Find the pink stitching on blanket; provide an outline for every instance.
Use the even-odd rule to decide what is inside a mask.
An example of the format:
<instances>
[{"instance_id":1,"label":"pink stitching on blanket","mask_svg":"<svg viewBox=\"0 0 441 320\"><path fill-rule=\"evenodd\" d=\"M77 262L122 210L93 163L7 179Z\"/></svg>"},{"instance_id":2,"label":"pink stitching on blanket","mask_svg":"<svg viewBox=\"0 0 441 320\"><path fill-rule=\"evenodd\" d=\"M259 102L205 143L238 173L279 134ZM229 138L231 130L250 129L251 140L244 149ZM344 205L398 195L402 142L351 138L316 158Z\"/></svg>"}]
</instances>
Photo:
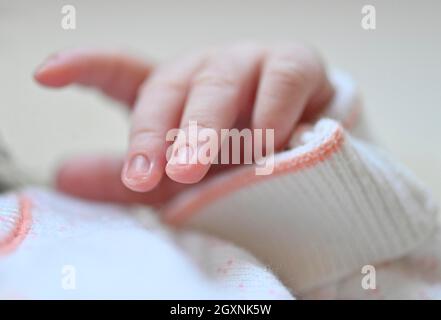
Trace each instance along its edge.
<instances>
[{"instance_id":1,"label":"pink stitching on blanket","mask_svg":"<svg viewBox=\"0 0 441 320\"><path fill-rule=\"evenodd\" d=\"M9 253L15 250L21 243L25 238L29 231L32 223L31 200L27 197L23 195L20 195L18 200L19 204L19 209L18 216L15 222L15 226L11 229L10 233L1 239L0 240L0 255L4 255Z\"/></svg>"}]
</instances>

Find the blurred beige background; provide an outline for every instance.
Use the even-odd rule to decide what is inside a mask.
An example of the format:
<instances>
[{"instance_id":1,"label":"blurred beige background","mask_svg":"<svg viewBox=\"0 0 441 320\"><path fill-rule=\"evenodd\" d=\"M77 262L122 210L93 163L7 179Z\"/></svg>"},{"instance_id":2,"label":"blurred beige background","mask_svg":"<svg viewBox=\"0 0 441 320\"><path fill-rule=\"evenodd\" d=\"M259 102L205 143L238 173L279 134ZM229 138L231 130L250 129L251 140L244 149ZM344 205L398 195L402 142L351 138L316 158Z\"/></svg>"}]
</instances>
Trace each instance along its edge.
<instances>
[{"instance_id":1,"label":"blurred beige background","mask_svg":"<svg viewBox=\"0 0 441 320\"><path fill-rule=\"evenodd\" d=\"M246 39L268 42L283 40L304 40L318 47L330 65L349 71L359 84L365 97L366 111L374 133L380 142L430 186L437 198L441 200L441 83L441 44L439 40L441 28L441 1L393 0L340 1L288 1L187 1L12 1L0 0L0 131L19 163L47 182L60 159L79 152L104 151L121 152L125 149L128 124L126 113L110 101L95 93L77 88L68 88L57 92L39 87L33 81L31 75L34 69L48 54L64 48L82 46L127 48L158 60L174 56L197 47ZM374 4L377 12L377 30L365 31L360 27L361 9L364 4ZM65 4L75 5L77 13L77 30L67 32L61 28L61 7Z\"/></svg>"}]
</instances>

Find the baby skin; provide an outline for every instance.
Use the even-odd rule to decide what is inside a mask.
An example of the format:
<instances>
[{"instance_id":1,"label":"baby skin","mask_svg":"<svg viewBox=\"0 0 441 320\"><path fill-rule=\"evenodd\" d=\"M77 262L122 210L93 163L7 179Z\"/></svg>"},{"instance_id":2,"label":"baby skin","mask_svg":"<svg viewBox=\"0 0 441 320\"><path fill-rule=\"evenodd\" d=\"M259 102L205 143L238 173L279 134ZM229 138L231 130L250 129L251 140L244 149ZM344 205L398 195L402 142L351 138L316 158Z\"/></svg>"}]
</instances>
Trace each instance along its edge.
<instances>
[{"instance_id":1,"label":"baby skin","mask_svg":"<svg viewBox=\"0 0 441 320\"><path fill-rule=\"evenodd\" d=\"M94 200L159 205L203 178L218 171L215 167L223 166L196 162L185 164L169 162L167 156L166 133L177 127L187 131L190 121L196 121L199 128L211 128L217 132L229 128L274 129L274 146L277 151L283 149L289 140L294 129L301 122L313 119L332 99L334 90L327 76L325 66L315 51L303 45L293 44L266 46L251 44L242 44L201 50L168 62L157 64L121 53L89 49L68 50L49 57L35 72L35 79L44 86L58 88L74 84L95 88L126 105L131 111L131 126L128 151L124 157L93 155L77 157L64 163L57 174L57 186L59 190L80 197ZM186 153L198 152L176 142L171 147L174 153Z\"/></svg>"}]
</instances>

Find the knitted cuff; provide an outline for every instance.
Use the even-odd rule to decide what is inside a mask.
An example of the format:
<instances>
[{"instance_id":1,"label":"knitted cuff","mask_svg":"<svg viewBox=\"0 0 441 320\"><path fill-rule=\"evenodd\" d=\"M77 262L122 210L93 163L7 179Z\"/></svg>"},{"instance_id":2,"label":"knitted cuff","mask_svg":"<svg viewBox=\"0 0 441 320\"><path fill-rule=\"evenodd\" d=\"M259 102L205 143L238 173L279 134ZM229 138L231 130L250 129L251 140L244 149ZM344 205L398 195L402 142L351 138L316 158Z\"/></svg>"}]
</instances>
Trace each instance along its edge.
<instances>
[{"instance_id":1,"label":"knitted cuff","mask_svg":"<svg viewBox=\"0 0 441 320\"><path fill-rule=\"evenodd\" d=\"M436 209L424 190L408 173L386 157L379 151L349 135L341 122L329 119L322 119L311 129L304 130L295 140L296 145L291 149L276 155L273 174L265 176L256 175L253 167L244 167L217 176L199 185L178 197L164 209L165 218L169 223L198 229L228 240L250 251L275 271L284 283L295 292L302 294L310 290L360 271L364 265L379 263L405 255L429 236L435 228Z\"/></svg>"}]
</instances>

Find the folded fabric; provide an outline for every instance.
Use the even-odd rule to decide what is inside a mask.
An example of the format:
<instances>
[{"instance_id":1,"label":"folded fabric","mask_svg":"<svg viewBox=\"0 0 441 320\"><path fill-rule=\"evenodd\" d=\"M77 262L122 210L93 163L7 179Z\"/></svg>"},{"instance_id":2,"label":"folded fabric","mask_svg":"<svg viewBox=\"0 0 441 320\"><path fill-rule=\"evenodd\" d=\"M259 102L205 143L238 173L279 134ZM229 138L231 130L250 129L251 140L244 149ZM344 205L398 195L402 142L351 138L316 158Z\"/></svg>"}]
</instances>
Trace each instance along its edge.
<instances>
[{"instance_id":1,"label":"folded fabric","mask_svg":"<svg viewBox=\"0 0 441 320\"><path fill-rule=\"evenodd\" d=\"M270 175L256 175L254 166L249 166L217 176L180 195L165 207L163 213L169 223L192 228L226 239L247 249L272 268L285 284L295 292L301 295L330 282L338 281L360 270L367 264L377 264L404 256L432 235L436 225L436 210L427 193L410 174L385 156L382 152L351 135L352 130L357 137L367 137L360 118L360 101L352 81L342 73L334 73L333 81L338 93L330 106L314 125L300 127L293 136L291 149L276 155L274 172Z\"/></svg>"}]
</instances>

